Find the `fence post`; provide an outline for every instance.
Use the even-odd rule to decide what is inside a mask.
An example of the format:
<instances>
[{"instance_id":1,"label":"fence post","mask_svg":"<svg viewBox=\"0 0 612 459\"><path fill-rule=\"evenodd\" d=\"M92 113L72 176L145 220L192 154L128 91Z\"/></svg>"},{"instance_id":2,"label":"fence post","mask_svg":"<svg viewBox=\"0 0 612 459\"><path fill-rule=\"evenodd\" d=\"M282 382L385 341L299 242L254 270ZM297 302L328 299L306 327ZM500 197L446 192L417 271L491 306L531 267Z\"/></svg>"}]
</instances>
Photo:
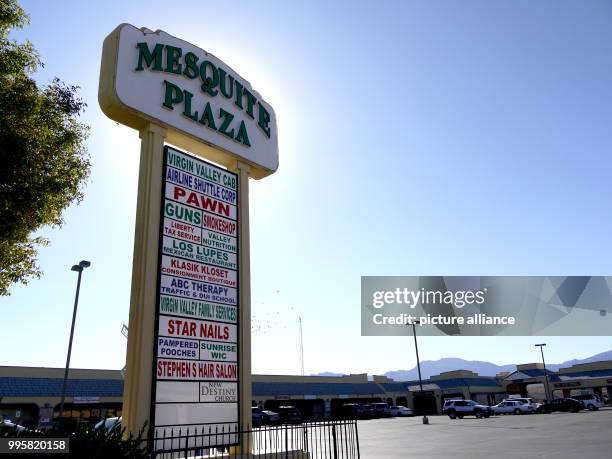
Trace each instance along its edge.
<instances>
[{"instance_id":1,"label":"fence post","mask_svg":"<svg viewBox=\"0 0 612 459\"><path fill-rule=\"evenodd\" d=\"M337 443L336 432L335 424L332 424L332 431L333 449L334 459L337 459L338 457Z\"/></svg>"},{"instance_id":2,"label":"fence post","mask_svg":"<svg viewBox=\"0 0 612 459\"><path fill-rule=\"evenodd\" d=\"M189 427L187 427L185 445L184 452L185 456L183 457L187 458L188 456L189 451L188 447L189 439ZM181 441L179 437L179 442Z\"/></svg>"},{"instance_id":3,"label":"fence post","mask_svg":"<svg viewBox=\"0 0 612 459\"><path fill-rule=\"evenodd\" d=\"M285 458L289 459L288 458L289 456L288 449L288 425L285 425L285 430L284 428L285 434Z\"/></svg>"},{"instance_id":4,"label":"fence post","mask_svg":"<svg viewBox=\"0 0 612 459\"><path fill-rule=\"evenodd\" d=\"M357 452L357 459L360 459L359 439L358 434L358 424L356 420L354 422L355 432L355 436Z\"/></svg>"}]
</instances>

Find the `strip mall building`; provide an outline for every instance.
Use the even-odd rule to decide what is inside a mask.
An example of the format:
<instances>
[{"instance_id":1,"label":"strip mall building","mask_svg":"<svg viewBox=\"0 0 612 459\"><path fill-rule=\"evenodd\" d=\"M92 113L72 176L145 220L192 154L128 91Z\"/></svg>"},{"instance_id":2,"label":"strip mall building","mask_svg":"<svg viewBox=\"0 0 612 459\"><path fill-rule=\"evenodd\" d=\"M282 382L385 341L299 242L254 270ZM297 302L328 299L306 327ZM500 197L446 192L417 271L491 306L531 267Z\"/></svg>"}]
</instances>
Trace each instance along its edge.
<instances>
[{"instance_id":1,"label":"strip mall building","mask_svg":"<svg viewBox=\"0 0 612 459\"><path fill-rule=\"evenodd\" d=\"M517 365L516 371L491 377L464 370L446 372L423 381L422 393L418 381L399 382L380 375L369 378L366 373L335 377L309 376L253 375L253 402L259 406L273 410L280 405L294 405L307 417L313 419L331 418L340 414L345 403L384 402L412 407L419 414L439 414L446 398L465 398L492 405L513 394L529 395L540 399L544 398L545 375L542 364ZM0 416L30 427L44 427L50 425L53 416L58 416L64 369L50 368L0 366ZM72 369L68 383L64 414L81 423L91 423L105 417L120 416L122 411L123 391L123 379L120 371L110 370ZM562 368L557 372L547 371L549 387L555 397L568 396L587 391L602 395L612 395L612 361L603 361Z\"/></svg>"}]
</instances>

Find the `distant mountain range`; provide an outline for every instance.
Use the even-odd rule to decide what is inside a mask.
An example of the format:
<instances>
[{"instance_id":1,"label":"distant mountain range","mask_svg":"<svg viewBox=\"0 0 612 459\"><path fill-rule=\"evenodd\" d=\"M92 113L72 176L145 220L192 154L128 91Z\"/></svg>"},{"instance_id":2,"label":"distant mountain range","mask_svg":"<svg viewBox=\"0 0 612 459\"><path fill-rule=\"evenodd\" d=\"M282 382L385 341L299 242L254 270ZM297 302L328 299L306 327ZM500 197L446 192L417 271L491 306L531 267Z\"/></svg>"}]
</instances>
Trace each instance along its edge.
<instances>
[{"instance_id":1,"label":"distant mountain range","mask_svg":"<svg viewBox=\"0 0 612 459\"><path fill-rule=\"evenodd\" d=\"M467 360L456 358L443 358L435 361L427 360L421 362L421 367L422 377L426 379L443 372L458 370L469 370L484 376L494 376L498 373L515 371L517 365L498 365L488 362L483 361ZM597 361L612 360L612 350L583 359L575 359L556 364L547 364L547 368L556 372L560 368L582 363L588 363ZM397 381L412 380L418 379L418 372L416 366L409 370L403 370L387 371L384 375ZM341 373L323 372L312 376L341 376Z\"/></svg>"}]
</instances>

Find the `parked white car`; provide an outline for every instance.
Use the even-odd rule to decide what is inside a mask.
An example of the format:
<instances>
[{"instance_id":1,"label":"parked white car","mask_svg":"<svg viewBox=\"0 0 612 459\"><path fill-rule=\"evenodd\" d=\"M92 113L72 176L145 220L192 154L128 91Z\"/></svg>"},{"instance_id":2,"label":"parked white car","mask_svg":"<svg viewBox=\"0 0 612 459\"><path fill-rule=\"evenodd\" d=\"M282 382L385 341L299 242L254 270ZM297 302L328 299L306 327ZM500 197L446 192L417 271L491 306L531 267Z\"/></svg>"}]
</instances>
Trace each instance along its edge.
<instances>
[{"instance_id":1,"label":"parked white car","mask_svg":"<svg viewBox=\"0 0 612 459\"><path fill-rule=\"evenodd\" d=\"M529 404L525 403L515 400L506 400L492 407L493 412L496 414L530 414L535 412L534 408Z\"/></svg>"},{"instance_id":2,"label":"parked white car","mask_svg":"<svg viewBox=\"0 0 612 459\"><path fill-rule=\"evenodd\" d=\"M391 406L390 409L391 416L395 416L399 417L404 416L413 416L413 410L409 408L402 406Z\"/></svg>"},{"instance_id":3,"label":"parked white car","mask_svg":"<svg viewBox=\"0 0 612 459\"><path fill-rule=\"evenodd\" d=\"M503 400L504 401L516 401L529 405L533 408L533 412L536 413L540 413L541 411L542 404L537 402L532 398L526 397L513 397Z\"/></svg>"},{"instance_id":4,"label":"parked white car","mask_svg":"<svg viewBox=\"0 0 612 459\"><path fill-rule=\"evenodd\" d=\"M594 394L584 394L580 395L576 395L571 397L582 402L587 410L593 411L598 409L604 406L603 402L601 400L598 395Z\"/></svg>"}]
</instances>

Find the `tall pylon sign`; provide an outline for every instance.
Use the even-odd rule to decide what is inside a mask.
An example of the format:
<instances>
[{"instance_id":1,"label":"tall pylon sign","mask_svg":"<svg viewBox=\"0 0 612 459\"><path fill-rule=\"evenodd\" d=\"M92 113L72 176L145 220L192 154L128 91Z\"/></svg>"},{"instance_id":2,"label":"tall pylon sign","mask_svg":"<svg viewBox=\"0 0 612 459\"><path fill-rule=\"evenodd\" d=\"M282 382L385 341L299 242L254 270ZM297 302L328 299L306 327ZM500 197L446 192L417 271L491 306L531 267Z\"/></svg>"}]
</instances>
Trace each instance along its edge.
<instances>
[{"instance_id":1,"label":"tall pylon sign","mask_svg":"<svg viewBox=\"0 0 612 459\"><path fill-rule=\"evenodd\" d=\"M128 433L136 434L146 425L151 448L156 449L154 438L168 437L168 432L206 426L211 431L236 432L251 421L250 259L249 254L249 177L259 179L274 173L279 165L275 111L250 84L222 61L200 48L166 33L121 23L104 41L100 74L99 103L107 117L140 131L141 145L123 412L123 423ZM237 434L194 437L187 447L240 445L241 437Z\"/></svg>"}]
</instances>

